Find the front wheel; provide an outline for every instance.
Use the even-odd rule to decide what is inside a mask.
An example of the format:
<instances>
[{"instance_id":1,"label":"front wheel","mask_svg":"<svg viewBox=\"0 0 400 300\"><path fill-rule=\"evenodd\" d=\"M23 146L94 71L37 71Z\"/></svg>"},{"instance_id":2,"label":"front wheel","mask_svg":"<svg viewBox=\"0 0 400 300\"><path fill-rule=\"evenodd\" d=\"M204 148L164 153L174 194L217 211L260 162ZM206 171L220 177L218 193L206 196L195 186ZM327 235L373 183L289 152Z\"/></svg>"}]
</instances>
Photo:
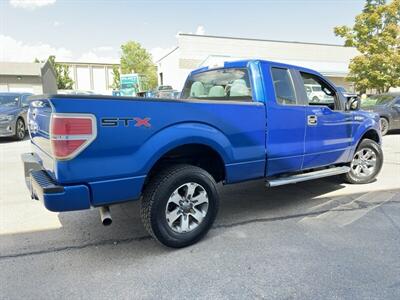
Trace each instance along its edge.
<instances>
[{"instance_id":1,"label":"front wheel","mask_svg":"<svg viewBox=\"0 0 400 300\"><path fill-rule=\"evenodd\" d=\"M386 135L388 133L389 129L389 122L386 118L382 117L380 119L380 124L381 132L382 136Z\"/></svg>"},{"instance_id":2,"label":"front wheel","mask_svg":"<svg viewBox=\"0 0 400 300\"><path fill-rule=\"evenodd\" d=\"M157 240L164 245L169 247L178 248L184 247L195 243L201 239L208 231L211 227L217 215L219 203L219 198L215 181L210 174L201 168L189 165L177 165L167 168L156 175L151 180L145 189L142 200L141 215L143 223L147 231Z\"/></svg>"},{"instance_id":3,"label":"front wheel","mask_svg":"<svg viewBox=\"0 0 400 300\"><path fill-rule=\"evenodd\" d=\"M26 134L26 130L24 121L22 119L18 119L16 123L15 130L15 132L14 139L20 141L24 139Z\"/></svg>"},{"instance_id":4,"label":"front wheel","mask_svg":"<svg viewBox=\"0 0 400 300\"><path fill-rule=\"evenodd\" d=\"M373 181L380 171L382 167L383 163L383 153L381 148L375 141L368 139L363 139L359 145L356 150L350 165L350 170L345 176L345 180L350 183L357 184L364 184Z\"/></svg>"}]
</instances>

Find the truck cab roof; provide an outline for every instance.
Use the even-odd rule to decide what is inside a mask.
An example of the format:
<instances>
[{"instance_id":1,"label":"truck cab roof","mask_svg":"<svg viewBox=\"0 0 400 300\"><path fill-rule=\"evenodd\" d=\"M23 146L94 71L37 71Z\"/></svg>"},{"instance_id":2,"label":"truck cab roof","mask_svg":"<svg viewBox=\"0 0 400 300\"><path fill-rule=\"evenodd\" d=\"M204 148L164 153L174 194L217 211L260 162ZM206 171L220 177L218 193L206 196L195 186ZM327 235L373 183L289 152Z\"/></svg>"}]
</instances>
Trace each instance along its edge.
<instances>
[{"instance_id":1,"label":"truck cab roof","mask_svg":"<svg viewBox=\"0 0 400 300\"><path fill-rule=\"evenodd\" d=\"M243 68L247 67L249 63L255 63L259 62L259 63L263 62L269 65L272 65L284 68L295 69L297 70L315 74L320 74L314 70L295 65L287 64L273 61L257 59L244 59L246 60L227 61L220 65L211 66L207 66L196 69L191 72L190 75L192 75L209 70L228 68Z\"/></svg>"}]
</instances>

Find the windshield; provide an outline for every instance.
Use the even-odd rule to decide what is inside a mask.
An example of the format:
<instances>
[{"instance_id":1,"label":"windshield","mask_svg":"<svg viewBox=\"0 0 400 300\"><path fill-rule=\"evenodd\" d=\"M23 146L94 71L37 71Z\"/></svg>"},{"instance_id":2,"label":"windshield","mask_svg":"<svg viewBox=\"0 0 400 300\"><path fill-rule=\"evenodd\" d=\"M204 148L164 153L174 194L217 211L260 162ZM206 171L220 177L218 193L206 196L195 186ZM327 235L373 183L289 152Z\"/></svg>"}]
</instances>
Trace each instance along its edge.
<instances>
[{"instance_id":1,"label":"windshield","mask_svg":"<svg viewBox=\"0 0 400 300\"><path fill-rule=\"evenodd\" d=\"M0 106L12 107L16 107L18 106L19 96L13 95L0 95Z\"/></svg>"},{"instance_id":2,"label":"windshield","mask_svg":"<svg viewBox=\"0 0 400 300\"><path fill-rule=\"evenodd\" d=\"M384 105L392 101L396 96L394 95L374 95L366 98L361 101L361 107L365 108L366 107L374 106L379 105Z\"/></svg>"},{"instance_id":3,"label":"windshield","mask_svg":"<svg viewBox=\"0 0 400 300\"><path fill-rule=\"evenodd\" d=\"M188 79L183 90L182 97L184 99L202 99L243 101L251 101L252 97L251 87L247 69L240 69L230 68L228 69L222 69L207 71L195 74Z\"/></svg>"}]
</instances>

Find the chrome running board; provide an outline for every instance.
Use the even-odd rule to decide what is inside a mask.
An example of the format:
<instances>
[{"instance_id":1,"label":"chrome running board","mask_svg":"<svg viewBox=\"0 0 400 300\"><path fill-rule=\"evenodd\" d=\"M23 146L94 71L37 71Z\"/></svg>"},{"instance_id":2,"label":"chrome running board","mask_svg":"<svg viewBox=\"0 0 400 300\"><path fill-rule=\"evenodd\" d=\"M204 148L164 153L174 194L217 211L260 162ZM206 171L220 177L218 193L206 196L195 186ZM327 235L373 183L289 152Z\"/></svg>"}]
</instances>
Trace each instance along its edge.
<instances>
[{"instance_id":1,"label":"chrome running board","mask_svg":"<svg viewBox=\"0 0 400 300\"><path fill-rule=\"evenodd\" d=\"M266 187L272 187L300 182L317 179L346 173L350 172L350 167L344 166L340 166L342 167L337 167L320 170L306 173L293 175L291 176L274 178L266 181Z\"/></svg>"}]
</instances>

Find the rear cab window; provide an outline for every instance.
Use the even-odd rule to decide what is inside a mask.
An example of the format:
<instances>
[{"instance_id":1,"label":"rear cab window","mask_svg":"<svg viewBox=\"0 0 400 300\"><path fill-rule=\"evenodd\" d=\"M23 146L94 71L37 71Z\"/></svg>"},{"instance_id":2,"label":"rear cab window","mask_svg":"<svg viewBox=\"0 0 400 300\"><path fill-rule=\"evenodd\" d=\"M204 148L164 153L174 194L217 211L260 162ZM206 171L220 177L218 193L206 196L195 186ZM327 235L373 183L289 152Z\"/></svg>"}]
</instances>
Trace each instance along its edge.
<instances>
[{"instance_id":1,"label":"rear cab window","mask_svg":"<svg viewBox=\"0 0 400 300\"><path fill-rule=\"evenodd\" d=\"M296 95L293 81L290 73L288 69L276 67L271 67L271 74L277 103L284 105L297 105L297 99Z\"/></svg>"},{"instance_id":2,"label":"rear cab window","mask_svg":"<svg viewBox=\"0 0 400 300\"><path fill-rule=\"evenodd\" d=\"M186 82L183 90L181 98L185 99L208 100L235 101L252 101L252 91L248 71L246 68L227 68L223 69L219 69L206 71L190 76Z\"/></svg>"}]
</instances>

